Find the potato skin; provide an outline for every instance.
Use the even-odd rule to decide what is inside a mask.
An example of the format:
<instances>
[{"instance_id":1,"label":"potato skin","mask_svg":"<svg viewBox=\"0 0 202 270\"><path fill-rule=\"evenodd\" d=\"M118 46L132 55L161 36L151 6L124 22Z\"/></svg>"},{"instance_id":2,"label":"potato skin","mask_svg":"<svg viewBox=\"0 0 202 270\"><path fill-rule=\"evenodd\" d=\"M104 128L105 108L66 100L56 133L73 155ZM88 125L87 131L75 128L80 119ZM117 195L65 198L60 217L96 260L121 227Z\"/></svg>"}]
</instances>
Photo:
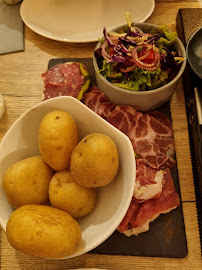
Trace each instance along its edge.
<instances>
[{"instance_id":1,"label":"potato skin","mask_svg":"<svg viewBox=\"0 0 202 270\"><path fill-rule=\"evenodd\" d=\"M10 217L6 229L6 233L8 241L12 247L18 250L27 254L47 258L63 258L68 256L74 253L78 247L81 239L81 231L79 226L77 222L67 213L58 209L54 208L50 206L42 205L27 205L19 208L14 211Z\"/></svg>"},{"instance_id":2,"label":"potato skin","mask_svg":"<svg viewBox=\"0 0 202 270\"><path fill-rule=\"evenodd\" d=\"M50 181L54 173L53 169L50 168L44 161L40 155L34 156L20 161L8 168L3 177L2 184L7 197L8 201L13 208L16 208L28 204L46 204L49 200L48 190Z\"/></svg>"},{"instance_id":3,"label":"potato skin","mask_svg":"<svg viewBox=\"0 0 202 270\"><path fill-rule=\"evenodd\" d=\"M97 187L104 186L110 183L115 177L118 171L119 165L119 157L118 153L117 148L113 140L108 136L103 134L97 133L93 133L88 135L80 141L74 149L72 153L71 159L70 168L71 175L75 182L85 187Z\"/></svg>"},{"instance_id":4,"label":"potato skin","mask_svg":"<svg viewBox=\"0 0 202 270\"><path fill-rule=\"evenodd\" d=\"M73 118L69 113L59 110L55 110L45 115L40 124L38 138L40 152L43 158L48 165L56 171L64 170L69 168L71 154L78 141L77 127L75 122Z\"/></svg>"},{"instance_id":5,"label":"potato skin","mask_svg":"<svg viewBox=\"0 0 202 270\"><path fill-rule=\"evenodd\" d=\"M56 173L52 178L49 187L49 198L52 206L65 211L75 218L81 217L86 215L90 213L93 209L95 205L96 201L96 192L95 188L89 188L83 187L73 181L69 170L65 170Z\"/></svg>"}]
</instances>

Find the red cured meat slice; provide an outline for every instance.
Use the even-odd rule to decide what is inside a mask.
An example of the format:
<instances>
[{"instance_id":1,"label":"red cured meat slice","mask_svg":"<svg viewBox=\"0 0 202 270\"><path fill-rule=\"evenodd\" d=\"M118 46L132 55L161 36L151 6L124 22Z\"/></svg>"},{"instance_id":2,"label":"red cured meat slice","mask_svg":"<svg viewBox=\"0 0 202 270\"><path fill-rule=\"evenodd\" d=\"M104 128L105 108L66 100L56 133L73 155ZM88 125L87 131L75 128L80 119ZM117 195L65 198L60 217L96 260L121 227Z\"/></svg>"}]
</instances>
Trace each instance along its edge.
<instances>
[{"instance_id":1,"label":"red cured meat slice","mask_svg":"<svg viewBox=\"0 0 202 270\"><path fill-rule=\"evenodd\" d=\"M43 94L44 94L44 100L45 100L56 97L61 96L71 96L76 97L77 93L78 92L73 91L71 85L67 85L63 84L62 85L58 85L51 83L46 83Z\"/></svg>"},{"instance_id":2,"label":"red cured meat slice","mask_svg":"<svg viewBox=\"0 0 202 270\"><path fill-rule=\"evenodd\" d=\"M61 71L60 71L62 64L58 64L48 70L44 73L43 72L42 77L43 79L45 84L48 83L56 84L56 85L65 83L64 82L64 77Z\"/></svg>"},{"instance_id":3,"label":"red cured meat slice","mask_svg":"<svg viewBox=\"0 0 202 270\"><path fill-rule=\"evenodd\" d=\"M42 76L44 80L44 84L45 84L43 93L44 95L43 100L59 96L74 96L76 99L82 87L82 86L85 82L85 78L82 74L80 68L80 63L74 62L72 63L70 62L62 64L58 64L51 68L49 70L42 74ZM85 65L84 68L86 69Z\"/></svg>"},{"instance_id":4,"label":"red cured meat slice","mask_svg":"<svg viewBox=\"0 0 202 270\"><path fill-rule=\"evenodd\" d=\"M133 117L137 114L137 110L133 107L129 105L119 105L121 106L116 106L114 110L111 113L108 119L108 122L121 131L126 135L128 135L131 128Z\"/></svg>"},{"instance_id":5,"label":"red cured meat slice","mask_svg":"<svg viewBox=\"0 0 202 270\"><path fill-rule=\"evenodd\" d=\"M127 105L123 105L114 107L106 95L93 86L85 96L83 101L85 105L103 117L103 111L107 111L105 119L128 136L131 140L135 151L141 158L135 161L137 162L136 166L136 184L135 188L139 188L140 192L144 196L135 196L138 194L134 189L134 195L128 210L124 218L118 228L118 230L128 236L149 230L149 223L155 219L162 213L167 213L178 206L180 202L178 195L175 189L169 169L159 170L159 168L168 166L172 167L175 163L174 156L175 151L172 125L168 118L161 113L157 111L146 113L138 112L134 107ZM109 103L111 110L108 109Z\"/></svg>"},{"instance_id":6,"label":"red cured meat slice","mask_svg":"<svg viewBox=\"0 0 202 270\"><path fill-rule=\"evenodd\" d=\"M65 83L66 84L72 85L72 87L76 89L79 88L84 84L85 80L85 79L81 72L80 68L80 64L76 62L70 63L72 62L68 62L63 64L60 69L64 77Z\"/></svg>"},{"instance_id":7,"label":"red cured meat slice","mask_svg":"<svg viewBox=\"0 0 202 270\"><path fill-rule=\"evenodd\" d=\"M155 110L156 111L151 111L147 113L149 115L153 117L153 118L157 120L156 124L154 121L153 126L152 124L154 131L155 129L157 133L163 134L167 134L167 133L172 131L172 125L170 121L164 114L159 111Z\"/></svg>"},{"instance_id":8,"label":"red cured meat slice","mask_svg":"<svg viewBox=\"0 0 202 270\"><path fill-rule=\"evenodd\" d=\"M144 164L144 160L140 159L136 159L136 180L135 185L134 192L133 196L137 202L142 202L149 199L154 198L159 198L162 192L162 188L165 182L164 177L164 171L160 170L160 171L147 166Z\"/></svg>"},{"instance_id":9,"label":"red cured meat slice","mask_svg":"<svg viewBox=\"0 0 202 270\"><path fill-rule=\"evenodd\" d=\"M132 127L128 135L132 143L135 152L140 155L141 158L144 159L145 163L149 166L157 169L162 168L168 167L172 168L176 163L175 158L175 147L172 127L171 123L167 117L163 113L159 112L148 113L143 114L139 113L138 117L134 117Z\"/></svg>"},{"instance_id":10,"label":"red cured meat slice","mask_svg":"<svg viewBox=\"0 0 202 270\"><path fill-rule=\"evenodd\" d=\"M157 170L155 170L151 168L144 165L144 161L140 159L136 159L136 181L140 184L146 186L144 185L154 184L156 183L154 179L155 179L155 177Z\"/></svg>"},{"instance_id":11,"label":"red cured meat slice","mask_svg":"<svg viewBox=\"0 0 202 270\"><path fill-rule=\"evenodd\" d=\"M138 234L145 231L149 230L149 223L155 220L159 215L163 213L167 213L179 206L180 202L179 196L178 195L175 189L172 177L169 170L168 167L165 171L165 182L162 193L160 197L156 199L151 199L146 201L142 203L136 215L131 218L130 223L131 228L127 231L125 231L125 234L129 236L133 234Z\"/></svg>"},{"instance_id":12,"label":"red cured meat slice","mask_svg":"<svg viewBox=\"0 0 202 270\"><path fill-rule=\"evenodd\" d=\"M143 113L138 111L133 107L129 105L125 105L115 106L108 98L104 93L100 91L97 87L93 86L85 97L84 100L84 104L101 116L129 137L132 143L135 152L144 160L145 164L153 168L157 169L169 167L171 168L176 164L175 157L175 149L172 125L169 119L162 113L158 111L155 111L147 113Z\"/></svg>"},{"instance_id":13,"label":"red cured meat slice","mask_svg":"<svg viewBox=\"0 0 202 270\"><path fill-rule=\"evenodd\" d=\"M94 85L92 85L89 90L89 93L85 94L84 98L82 101L85 105L102 117L106 120L108 120L109 115L110 115L112 110L115 108L115 104L112 103L109 99L103 92L99 91L97 87Z\"/></svg>"},{"instance_id":14,"label":"red cured meat slice","mask_svg":"<svg viewBox=\"0 0 202 270\"><path fill-rule=\"evenodd\" d=\"M128 226L132 217L135 217L135 215L138 211L138 210L141 205L142 204L140 204L136 202L135 203L134 197L131 201L130 205L126 214L124 218L118 228L118 231L122 233L124 233L128 228Z\"/></svg>"}]
</instances>

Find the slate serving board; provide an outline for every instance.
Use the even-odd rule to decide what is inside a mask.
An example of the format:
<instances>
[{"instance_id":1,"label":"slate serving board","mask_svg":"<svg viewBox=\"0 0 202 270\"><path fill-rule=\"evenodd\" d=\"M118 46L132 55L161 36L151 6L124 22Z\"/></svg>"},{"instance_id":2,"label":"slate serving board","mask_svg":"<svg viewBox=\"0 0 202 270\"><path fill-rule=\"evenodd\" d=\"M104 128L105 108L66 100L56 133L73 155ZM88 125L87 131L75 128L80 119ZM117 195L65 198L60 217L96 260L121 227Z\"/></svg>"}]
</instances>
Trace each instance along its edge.
<instances>
[{"instance_id":1,"label":"slate serving board","mask_svg":"<svg viewBox=\"0 0 202 270\"><path fill-rule=\"evenodd\" d=\"M103 243L89 253L95 254L122 255L133 256L159 257L182 258L186 257L188 252L187 248L187 244L184 223L183 213L182 208L182 203L180 206L169 213L160 215L154 222L150 223L150 229L148 232L142 233L137 236L128 237L116 231ZM49 60L48 68L50 68L57 64L61 63L70 62L80 62L84 64L87 68L89 72L91 80L91 83L96 84L95 74L94 71L92 58L58 58ZM176 190L180 197L180 190L178 173L177 166L172 170L172 174ZM171 121L170 108L168 101L166 104L159 108L159 110L166 114Z\"/></svg>"}]
</instances>

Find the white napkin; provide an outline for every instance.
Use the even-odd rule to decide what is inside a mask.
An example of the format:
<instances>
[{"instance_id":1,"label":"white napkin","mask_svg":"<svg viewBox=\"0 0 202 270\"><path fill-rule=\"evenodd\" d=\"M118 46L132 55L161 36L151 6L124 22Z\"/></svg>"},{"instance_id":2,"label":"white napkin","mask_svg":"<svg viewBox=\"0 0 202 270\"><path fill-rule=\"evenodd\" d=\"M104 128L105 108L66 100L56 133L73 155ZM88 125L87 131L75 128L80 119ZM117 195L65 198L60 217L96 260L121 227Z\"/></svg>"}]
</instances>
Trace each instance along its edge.
<instances>
[{"instance_id":1,"label":"white napkin","mask_svg":"<svg viewBox=\"0 0 202 270\"><path fill-rule=\"evenodd\" d=\"M21 3L16 4L14 5L10 5L5 2L2 0L0 0L0 54L10 53L13 52L20 51L24 50L24 25L20 15L20 7Z\"/></svg>"}]
</instances>

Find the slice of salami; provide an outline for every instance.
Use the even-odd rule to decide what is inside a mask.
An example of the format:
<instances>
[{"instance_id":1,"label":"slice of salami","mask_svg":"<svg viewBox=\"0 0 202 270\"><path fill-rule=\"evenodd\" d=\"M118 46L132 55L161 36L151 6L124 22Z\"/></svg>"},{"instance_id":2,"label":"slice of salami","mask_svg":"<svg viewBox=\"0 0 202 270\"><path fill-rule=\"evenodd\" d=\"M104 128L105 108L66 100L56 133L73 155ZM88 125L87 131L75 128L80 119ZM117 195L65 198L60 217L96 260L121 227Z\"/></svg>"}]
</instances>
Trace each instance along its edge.
<instances>
[{"instance_id":1,"label":"slice of salami","mask_svg":"<svg viewBox=\"0 0 202 270\"><path fill-rule=\"evenodd\" d=\"M71 96L75 97L78 93L74 91L71 85L60 84L46 83L43 94L44 94L44 100L45 100L56 97L63 96Z\"/></svg>"},{"instance_id":2,"label":"slice of salami","mask_svg":"<svg viewBox=\"0 0 202 270\"><path fill-rule=\"evenodd\" d=\"M43 100L46 100L54 97L63 96L71 96L77 98L86 80L85 76L81 73L80 63L74 62L69 62L62 64L58 64L51 68L49 70L42 74L42 77L44 81ZM87 70L85 66L83 65L84 70Z\"/></svg>"},{"instance_id":3,"label":"slice of salami","mask_svg":"<svg viewBox=\"0 0 202 270\"><path fill-rule=\"evenodd\" d=\"M60 71L62 64L58 64L48 70L44 73L43 72L42 77L43 79L45 84L47 83L51 83L56 85L60 84L60 85L64 84L64 77L61 71Z\"/></svg>"}]
</instances>

